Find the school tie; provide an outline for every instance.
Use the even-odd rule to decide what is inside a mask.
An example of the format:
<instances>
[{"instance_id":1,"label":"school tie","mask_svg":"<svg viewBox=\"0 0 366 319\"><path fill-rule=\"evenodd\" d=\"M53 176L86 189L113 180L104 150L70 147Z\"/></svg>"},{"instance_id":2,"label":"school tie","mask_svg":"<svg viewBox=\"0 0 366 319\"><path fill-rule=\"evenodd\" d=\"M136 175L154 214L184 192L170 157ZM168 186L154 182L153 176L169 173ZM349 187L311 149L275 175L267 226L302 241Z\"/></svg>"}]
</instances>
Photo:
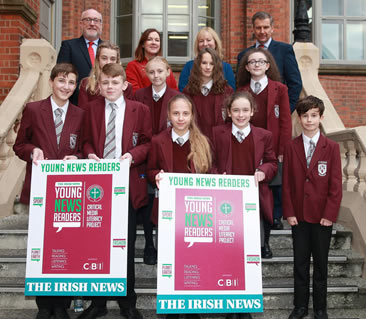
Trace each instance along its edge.
<instances>
[{"instance_id":1,"label":"school tie","mask_svg":"<svg viewBox=\"0 0 366 319\"><path fill-rule=\"evenodd\" d=\"M88 50L89 56L93 67L94 65L95 57L93 47L94 42L90 41L89 43L88 41L89 48L88 46Z\"/></svg>"},{"instance_id":2,"label":"school tie","mask_svg":"<svg viewBox=\"0 0 366 319\"><path fill-rule=\"evenodd\" d=\"M241 131L237 131L236 134L235 138L236 136L236 138L239 143L242 143L244 139L244 133Z\"/></svg>"},{"instance_id":3,"label":"school tie","mask_svg":"<svg viewBox=\"0 0 366 319\"><path fill-rule=\"evenodd\" d=\"M112 111L109 116L107 128L104 149L103 158L107 159L111 159L115 158L116 143L115 132L115 127L116 111L117 105L114 103L109 103L110 108L111 107Z\"/></svg>"},{"instance_id":4,"label":"school tie","mask_svg":"<svg viewBox=\"0 0 366 319\"><path fill-rule=\"evenodd\" d=\"M255 82L255 87L254 92L255 94L259 94L259 93L261 89L261 83L259 82Z\"/></svg>"},{"instance_id":5,"label":"school tie","mask_svg":"<svg viewBox=\"0 0 366 319\"><path fill-rule=\"evenodd\" d=\"M265 49L266 47L262 44L261 44L257 47Z\"/></svg>"},{"instance_id":6,"label":"school tie","mask_svg":"<svg viewBox=\"0 0 366 319\"><path fill-rule=\"evenodd\" d=\"M160 98L159 94L154 93L153 96L154 101L157 102Z\"/></svg>"},{"instance_id":7,"label":"school tie","mask_svg":"<svg viewBox=\"0 0 366 319\"><path fill-rule=\"evenodd\" d=\"M58 108L54 110L55 118L55 126L57 141L57 145L59 148L60 139L63 127L62 115L63 111L61 108Z\"/></svg>"},{"instance_id":8,"label":"school tie","mask_svg":"<svg viewBox=\"0 0 366 319\"><path fill-rule=\"evenodd\" d=\"M207 96L208 95L210 91L208 87L204 86L203 85L201 91L204 96Z\"/></svg>"},{"instance_id":9,"label":"school tie","mask_svg":"<svg viewBox=\"0 0 366 319\"><path fill-rule=\"evenodd\" d=\"M307 163L307 167L309 168L312 157L315 150L315 143L311 140L310 139L310 144L306 158Z\"/></svg>"},{"instance_id":10,"label":"school tie","mask_svg":"<svg viewBox=\"0 0 366 319\"><path fill-rule=\"evenodd\" d=\"M181 146L183 146L184 142L184 139L182 137L178 137L176 140L176 143L180 145Z\"/></svg>"}]
</instances>

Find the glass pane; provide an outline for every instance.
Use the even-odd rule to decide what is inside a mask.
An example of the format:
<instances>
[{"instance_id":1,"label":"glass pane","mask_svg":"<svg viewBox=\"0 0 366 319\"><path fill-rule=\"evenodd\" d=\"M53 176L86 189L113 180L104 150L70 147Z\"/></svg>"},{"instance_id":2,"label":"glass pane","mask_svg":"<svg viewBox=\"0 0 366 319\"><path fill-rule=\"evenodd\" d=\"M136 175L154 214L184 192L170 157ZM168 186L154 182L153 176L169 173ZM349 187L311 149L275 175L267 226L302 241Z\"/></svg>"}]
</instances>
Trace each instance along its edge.
<instances>
[{"instance_id":1,"label":"glass pane","mask_svg":"<svg viewBox=\"0 0 366 319\"><path fill-rule=\"evenodd\" d=\"M365 17L366 15L366 1L364 0L347 0L346 5L346 15L349 16L361 16Z\"/></svg>"},{"instance_id":2,"label":"glass pane","mask_svg":"<svg viewBox=\"0 0 366 319\"><path fill-rule=\"evenodd\" d=\"M162 14L163 12L163 0L141 0L141 12L142 14L147 13L151 14L152 13L158 13Z\"/></svg>"},{"instance_id":3,"label":"glass pane","mask_svg":"<svg viewBox=\"0 0 366 319\"><path fill-rule=\"evenodd\" d=\"M365 28L365 24L358 24L354 23L356 24L347 24L346 34L347 44L346 53L347 51L347 60L363 60L364 58L364 49L365 45L364 40Z\"/></svg>"},{"instance_id":4,"label":"glass pane","mask_svg":"<svg viewBox=\"0 0 366 319\"><path fill-rule=\"evenodd\" d=\"M214 17L215 9L214 5L215 1L211 0L199 0L198 2L197 0L198 12L198 16L203 16Z\"/></svg>"},{"instance_id":5,"label":"glass pane","mask_svg":"<svg viewBox=\"0 0 366 319\"><path fill-rule=\"evenodd\" d=\"M343 16L343 0L322 0L322 15L325 16Z\"/></svg>"},{"instance_id":6,"label":"glass pane","mask_svg":"<svg viewBox=\"0 0 366 319\"><path fill-rule=\"evenodd\" d=\"M132 10L133 2L132 0L125 0L123 1L117 1L117 16L132 14Z\"/></svg>"},{"instance_id":7,"label":"glass pane","mask_svg":"<svg viewBox=\"0 0 366 319\"><path fill-rule=\"evenodd\" d=\"M343 59L343 54L342 50L343 46L343 24L340 22L323 22L322 27L322 59L337 59L335 60Z\"/></svg>"},{"instance_id":8,"label":"glass pane","mask_svg":"<svg viewBox=\"0 0 366 319\"><path fill-rule=\"evenodd\" d=\"M198 20L198 29L201 29L203 27L210 27L214 29L215 29L215 20L213 19L201 17L199 17Z\"/></svg>"},{"instance_id":9,"label":"glass pane","mask_svg":"<svg viewBox=\"0 0 366 319\"><path fill-rule=\"evenodd\" d=\"M163 30L163 19L162 15L144 15L142 16L141 17L141 28L142 32L147 29L150 28L154 28L160 31Z\"/></svg>"},{"instance_id":10,"label":"glass pane","mask_svg":"<svg viewBox=\"0 0 366 319\"><path fill-rule=\"evenodd\" d=\"M188 50L189 28L189 16L168 15L168 56L188 56Z\"/></svg>"},{"instance_id":11,"label":"glass pane","mask_svg":"<svg viewBox=\"0 0 366 319\"><path fill-rule=\"evenodd\" d=\"M132 16L129 16L121 18L117 18L117 44L119 45L120 49L120 54L121 58L131 57L132 55Z\"/></svg>"},{"instance_id":12,"label":"glass pane","mask_svg":"<svg viewBox=\"0 0 366 319\"><path fill-rule=\"evenodd\" d=\"M187 0L168 0L168 14L189 14L189 1Z\"/></svg>"}]
</instances>

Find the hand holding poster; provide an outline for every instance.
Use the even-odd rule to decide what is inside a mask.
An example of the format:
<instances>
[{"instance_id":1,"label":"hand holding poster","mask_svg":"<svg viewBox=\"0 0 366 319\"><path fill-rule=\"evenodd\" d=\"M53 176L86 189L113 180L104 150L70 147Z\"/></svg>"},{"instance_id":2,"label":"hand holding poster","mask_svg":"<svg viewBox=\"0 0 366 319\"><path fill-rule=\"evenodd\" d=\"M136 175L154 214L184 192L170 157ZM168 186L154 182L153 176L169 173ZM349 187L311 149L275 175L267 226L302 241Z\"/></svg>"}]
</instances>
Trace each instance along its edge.
<instances>
[{"instance_id":1,"label":"hand holding poster","mask_svg":"<svg viewBox=\"0 0 366 319\"><path fill-rule=\"evenodd\" d=\"M68 161L40 161L32 167L32 178L27 257L25 295L37 296L46 295L122 296L126 295L127 236L128 208L129 161L107 160L97 162L88 160Z\"/></svg>"},{"instance_id":2,"label":"hand holding poster","mask_svg":"<svg viewBox=\"0 0 366 319\"><path fill-rule=\"evenodd\" d=\"M224 175L174 174L164 173L159 192L159 224L157 313L218 313L263 312L263 305L260 248L259 210L258 189L255 185L253 176Z\"/></svg>"}]
</instances>

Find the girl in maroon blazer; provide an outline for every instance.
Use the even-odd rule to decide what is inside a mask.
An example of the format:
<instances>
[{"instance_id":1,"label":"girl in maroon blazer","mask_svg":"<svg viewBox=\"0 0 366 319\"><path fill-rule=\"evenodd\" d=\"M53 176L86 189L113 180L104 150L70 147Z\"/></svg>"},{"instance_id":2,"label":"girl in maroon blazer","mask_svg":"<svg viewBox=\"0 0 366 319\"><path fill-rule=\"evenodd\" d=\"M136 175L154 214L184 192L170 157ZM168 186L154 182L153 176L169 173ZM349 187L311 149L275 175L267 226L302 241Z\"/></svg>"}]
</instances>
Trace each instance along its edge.
<instances>
[{"instance_id":1,"label":"girl in maroon blazer","mask_svg":"<svg viewBox=\"0 0 366 319\"><path fill-rule=\"evenodd\" d=\"M261 48L256 48L248 51L241 60L237 78L238 90L242 90L249 91L255 99L258 109L250 122L254 125L266 129L272 132L273 136L273 146L279 165L279 170L278 175L270 185L274 196L274 208L273 212L274 218L272 229L282 229L283 227L281 220L282 216L281 186L282 180L281 176L283 155L285 145L291 141L292 133L292 125L287 87L282 83L279 71L273 57L269 51ZM272 254L269 249L266 249L266 256L270 258ZM269 239L270 225L266 225L267 234Z\"/></svg>"},{"instance_id":2,"label":"girl in maroon blazer","mask_svg":"<svg viewBox=\"0 0 366 319\"><path fill-rule=\"evenodd\" d=\"M247 175L253 175L257 186L259 184L259 195L261 219L261 236L262 252L264 247L263 220L272 223L272 211L273 203L272 194L268 186L269 181L275 176L277 169L277 163L275 154L272 147L272 134L268 131L250 124L249 122L255 111L255 102L251 94L247 92L240 91L233 94L228 100L226 109L228 118L232 121L213 129L213 154L215 170L220 174ZM250 314L231 314L227 314L226 319L241 318L251 318Z\"/></svg>"},{"instance_id":3,"label":"girl in maroon blazer","mask_svg":"<svg viewBox=\"0 0 366 319\"><path fill-rule=\"evenodd\" d=\"M211 48L204 48L199 53L195 60L189 79L188 83L183 92L184 93L191 97L197 109L197 123L202 133L210 139L212 138L212 128L217 125L224 124L225 117L224 119L225 112L223 103L226 97L230 95L234 90L228 85L223 73L222 62L219 57L217 51Z\"/></svg>"},{"instance_id":4,"label":"girl in maroon blazer","mask_svg":"<svg viewBox=\"0 0 366 319\"><path fill-rule=\"evenodd\" d=\"M168 87L166 82L171 73L171 69L166 59L160 56L156 56L147 63L145 68L146 74L152 84L148 87L142 88L136 91L134 99L148 106L150 110L152 121L152 130L154 136L167 128L167 106L170 99L179 93L179 91ZM148 187L149 199L149 204L138 211L142 214L142 221L144 229L145 242L144 257L144 264L153 265L157 263L156 254L156 250L153 241L153 226L151 222L151 214L155 192L149 183Z\"/></svg>"},{"instance_id":5,"label":"girl in maroon blazer","mask_svg":"<svg viewBox=\"0 0 366 319\"><path fill-rule=\"evenodd\" d=\"M98 45L98 46L94 65L90 73L89 77L83 78L80 84L78 100L78 106L86 110L87 108L87 104L92 101L99 98L102 100L105 98L100 95L98 80L99 76L104 65L111 63L120 63L120 51L119 46L111 43L107 41L105 41ZM125 98L130 98L132 95L132 85L129 85L124 93Z\"/></svg>"},{"instance_id":6,"label":"girl in maroon blazer","mask_svg":"<svg viewBox=\"0 0 366 319\"><path fill-rule=\"evenodd\" d=\"M148 179L159 188L159 181L163 178L163 172L188 173L206 173L210 172L212 163L211 152L208 140L200 131L196 123L196 116L193 104L188 97L182 94L177 94L168 102L168 117L172 127L168 128L152 138L151 150L148 159ZM157 224L158 217L157 200L155 200L152 220ZM185 318L200 318L199 314L187 314ZM167 315L167 318L179 318L179 315Z\"/></svg>"}]
</instances>

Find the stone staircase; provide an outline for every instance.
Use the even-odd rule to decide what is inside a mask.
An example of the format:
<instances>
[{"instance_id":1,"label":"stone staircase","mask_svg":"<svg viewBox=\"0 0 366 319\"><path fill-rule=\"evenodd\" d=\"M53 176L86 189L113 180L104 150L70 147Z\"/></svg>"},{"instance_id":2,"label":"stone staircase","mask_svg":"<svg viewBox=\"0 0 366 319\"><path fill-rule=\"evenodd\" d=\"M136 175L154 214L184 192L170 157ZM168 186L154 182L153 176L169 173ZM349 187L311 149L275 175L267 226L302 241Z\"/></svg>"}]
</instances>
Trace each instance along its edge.
<instances>
[{"instance_id":1,"label":"stone staircase","mask_svg":"<svg viewBox=\"0 0 366 319\"><path fill-rule=\"evenodd\" d=\"M361 278L364 261L362 257L351 249L352 233L339 225L335 225L333 233L329 262L328 299L328 308L329 318L336 319L366 319L366 280ZM27 237L27 215L12 215L0 221L0 319L20 319L35 318L37 311L34 297L24 297L24 283ZM291 233L288 227L281 231L272 231L271 240L271 245L275 257L269 260L262 260L264 304L264 314L254 314L252 318L275 319L287 319L292 308L293 290L292 268L293 264ZM142 312L145 318L165 318L155 314L156 304L156 266L150 266L143 264L143 252L144 242L143 231L139 227L137 231L136 254L136 290L138 294L138 307ZM120 318L117 304L111 300L108 307L110 311L105 318L109 319ZM207 315L202 318L224 318L224 315ZM70 317L76 319L77 315L70 310ZM308 318L312 317L311 310Z\"/></svg>"}]
</instances>

